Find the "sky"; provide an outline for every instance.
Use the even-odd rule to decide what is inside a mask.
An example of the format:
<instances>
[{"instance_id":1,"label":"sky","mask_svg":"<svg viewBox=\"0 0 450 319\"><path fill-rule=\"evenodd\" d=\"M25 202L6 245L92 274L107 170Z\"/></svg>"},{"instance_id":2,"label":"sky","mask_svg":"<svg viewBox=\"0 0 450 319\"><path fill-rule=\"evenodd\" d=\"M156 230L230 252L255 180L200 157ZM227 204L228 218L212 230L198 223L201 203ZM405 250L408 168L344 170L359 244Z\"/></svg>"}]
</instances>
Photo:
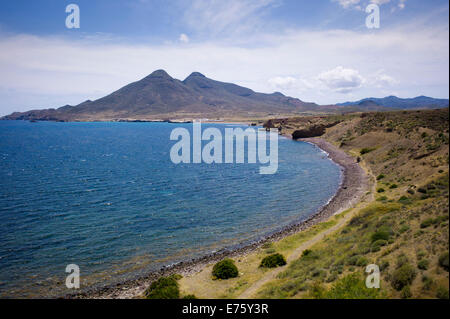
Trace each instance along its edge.
<instances>
[{"instance_id":1,"label":"sky","mask_svg":"<svg viewBox=\"0 0 450 319\"><path fill-rule=\"evenodd\" d=\"M59 107L67 104L76 105L88 99L94 100L110 93L131 82L139 80L157 69L165 69L172 77L182 80L195 70L215 80L235 83L260 92L270 93L278 91L305 101L327 104L358 100L363 98L395 95L403 98L424 95L440 98L449 98L449 2L441 0L211 0L35 0L0 1L0 116L16 111ZM80 27L68 29L66 25L68 4L76 4L80 11ZM380 14L380 28L367 28L366 19L371 13L365 12L369 4L377 4Z\"/></svg>"}]
</instances>

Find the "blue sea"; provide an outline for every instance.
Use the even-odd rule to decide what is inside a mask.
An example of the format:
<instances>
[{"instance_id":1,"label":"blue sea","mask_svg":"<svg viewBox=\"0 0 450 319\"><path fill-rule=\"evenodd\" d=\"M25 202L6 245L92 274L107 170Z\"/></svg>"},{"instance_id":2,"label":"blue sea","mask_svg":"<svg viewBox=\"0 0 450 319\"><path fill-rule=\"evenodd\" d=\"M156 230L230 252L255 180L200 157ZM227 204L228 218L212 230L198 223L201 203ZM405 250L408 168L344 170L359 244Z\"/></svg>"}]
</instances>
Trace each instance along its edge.
<instances>
[{"instance_id":1,"label":"blue sea","mask_svg":"<svg viewBox=\"0 0 450 319\"><path fill-rule=\"evenodd\" d=\"M324 152L312 145L279 137L279 168L275 175L259 175L259 164L173 164L170 159L170 149L176 142L169 139L171 131L178 126L192 130L192 124L148 123L70 123L10 121L0 121L0 297L55 297L75 292L65 287L66 267L69 263L79 265L81 274L81 288L102 287L140 276L166 265L202 256L224 248L231 248L257 240L292 223L307 218L332 198L340 184L341 170ZM222 130L232 125L220 124L203 124L203 128L216 127Z\"/></svg>"}]
</instances>

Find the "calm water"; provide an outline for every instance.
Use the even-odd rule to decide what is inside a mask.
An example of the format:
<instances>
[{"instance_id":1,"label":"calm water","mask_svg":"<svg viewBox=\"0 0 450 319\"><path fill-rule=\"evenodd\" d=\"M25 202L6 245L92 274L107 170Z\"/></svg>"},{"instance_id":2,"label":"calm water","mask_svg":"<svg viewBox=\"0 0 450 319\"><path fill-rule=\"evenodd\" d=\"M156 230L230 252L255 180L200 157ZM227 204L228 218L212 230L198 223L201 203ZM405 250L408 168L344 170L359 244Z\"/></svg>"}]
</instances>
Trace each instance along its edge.
<instances>
[{"instance_id":1,"label":"calm water","mask_svg":"<svg viewBox=\"0 0 450 319\"><path fill-rule=\"evenodd\" d=\"M179 125L191 129L190 124L146 123L69 123L0 121L0 297L48 297L72 292L65 287L65 266L75 262L81 269L82 286L103 285L125 280L172 263L255 240L293 222L306 218L329 200L334 194L340 182L340 169L319 149L309 144L279 138L279 169L275 175L259 175L259 164L172 164L169 156L170 148L175 142L169 140L171 130ZM224 129L227 125L209 125Z\"/></svg>"}]
</instances>

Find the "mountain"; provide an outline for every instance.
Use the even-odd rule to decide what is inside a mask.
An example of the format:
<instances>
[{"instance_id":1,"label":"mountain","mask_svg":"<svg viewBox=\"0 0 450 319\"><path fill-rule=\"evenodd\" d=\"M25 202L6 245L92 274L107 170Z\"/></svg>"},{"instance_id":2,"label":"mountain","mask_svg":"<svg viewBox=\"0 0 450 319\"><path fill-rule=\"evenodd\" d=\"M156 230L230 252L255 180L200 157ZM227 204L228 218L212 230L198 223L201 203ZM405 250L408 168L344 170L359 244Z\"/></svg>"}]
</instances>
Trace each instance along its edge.
<instances>
[{"instance_id":1,"label":"mountain","mask_svg":"<svg viewBox=\"0 0 450 319\"><path fill-rule=\"evenodd\" d=\"M271 94L258 93L250 89L233 84L212 80L200 73L194 72L182 81L173 78L163 70L157 70L141 80L132 83L100 99L93 101L88 100L76 106L67 105L56 109L34 110L22 113L16 112L2 118L5 119L71 121L112 120L144 120L210 117L235 117L296 113L304 111L317 111L321 109L317 104L304 102L298 99L285 96L279 92Z\"/></svg>"},{"instance_id":2,"label":"mountain","mask_svg":"<svg viewBox=\"0 0 450 319\"><path fill-rule=\"evenodd\" d=\"M348 102L336 104L338 106L344 106L348 107L350 106L362 108L362 109L377 110L381 108L406 109L422 109L443 108L449 106L449 99L437 99L429 97L423 96L412 98L399 98L395 96L389 96L382 98L368 98L357 101L352 102Z\"/></svg>"}]
</instances>

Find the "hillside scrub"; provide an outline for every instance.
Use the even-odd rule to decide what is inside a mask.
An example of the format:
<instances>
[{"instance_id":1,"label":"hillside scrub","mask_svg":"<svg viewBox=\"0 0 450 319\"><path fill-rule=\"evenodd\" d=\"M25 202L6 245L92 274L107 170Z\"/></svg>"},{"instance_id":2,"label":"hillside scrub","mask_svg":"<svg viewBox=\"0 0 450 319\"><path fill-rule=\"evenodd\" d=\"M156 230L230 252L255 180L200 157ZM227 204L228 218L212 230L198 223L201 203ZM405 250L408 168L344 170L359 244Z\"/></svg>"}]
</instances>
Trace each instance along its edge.
<instances>
[{"instance_id":1,"label":"hillside scrub","mask_svg":"<svg viewBox=\"0 0 450 319\"><path fill-rule=\"evenodd\" d=\"M345 277L362 272L366 263L377 263L381 272L381 288L380 293L391 298L438 298L448 296L449 242L449 195L448 176L449 154L449 108L440 110L389 112L368 112L364 116L352 115L335 116L340 123L327 130L323 137L356 157L364 155L360 160L364 166L370 169L379 184L377 188L384 196L377 196L378 200L357 211L347 224L342 229L309 248L308 253L288 265L286 269L259 291L257 298L324 298L340 281L353 282ZM290 126L295 128L294 120Z\"/></svg>"}]
</instances>

